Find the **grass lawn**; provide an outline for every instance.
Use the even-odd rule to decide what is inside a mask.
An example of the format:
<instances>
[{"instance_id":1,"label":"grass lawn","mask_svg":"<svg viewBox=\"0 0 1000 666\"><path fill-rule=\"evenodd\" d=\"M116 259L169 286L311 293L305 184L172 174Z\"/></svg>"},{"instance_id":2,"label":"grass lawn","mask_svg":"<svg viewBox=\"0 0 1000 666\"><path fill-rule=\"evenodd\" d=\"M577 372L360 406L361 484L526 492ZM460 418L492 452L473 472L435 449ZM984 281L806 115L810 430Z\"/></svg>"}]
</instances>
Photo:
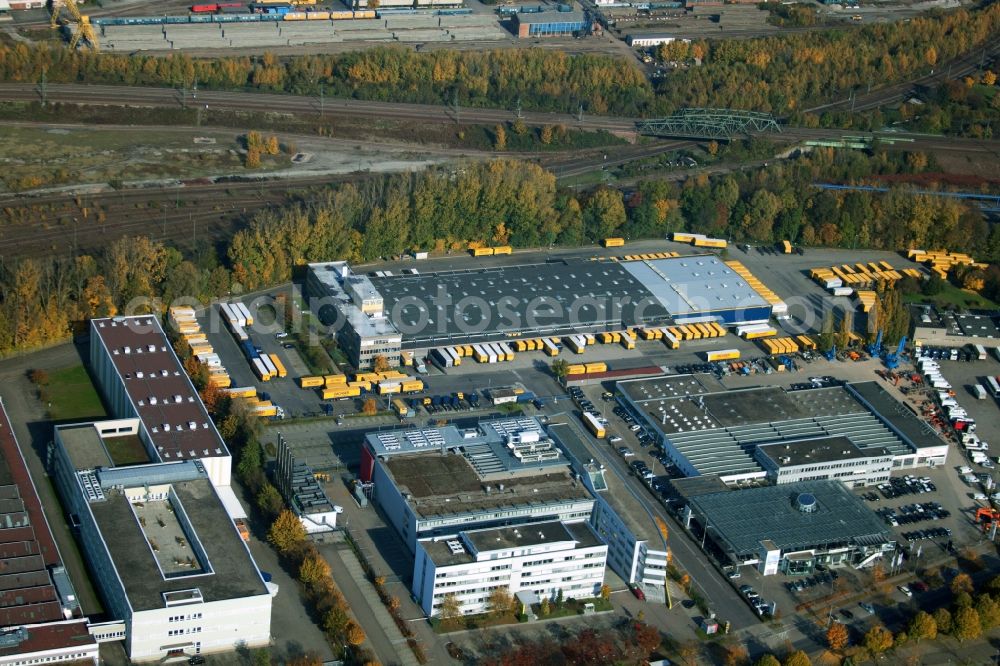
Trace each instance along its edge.
<instances>
[{"instance_id":1,"label":"grass lawn","mask_svg":"<svg viewBox=\"0 0 1000 666\"><path fill-rule=\"evenodd\" d=\"M135 436L112 437L104 440L105 445L112 459L116 466L149 463L150 459L141 441Z\"/></svg>"},{"instance_id":2,"label":"grass lawn","mask_svg":"<svg viewBox=\"0 0 1000 666\"><path fill-rule=\"evenodd\" d=\"M960 309L971 308L977 308L992 309L998 307L995 303L975 293L963 290L945 281L941 293L931 296L920 294L906 295L903 300L912 303L930 303L940 307L953 306Z\"/></svg>"},{"instance_id":3,"label":"grass lawn","mask_svg":"<svg viewBox=\"0 0 1000 666\"><path fill-rule=\"evenodd\" d=\"M48 403L48 413L51 420L60 421L70 419L94 419L106 417L106 413L100 398L85 369L82 365L49 372L49 384L43 388L42 399Z\"/></svg>"}]
</instances>

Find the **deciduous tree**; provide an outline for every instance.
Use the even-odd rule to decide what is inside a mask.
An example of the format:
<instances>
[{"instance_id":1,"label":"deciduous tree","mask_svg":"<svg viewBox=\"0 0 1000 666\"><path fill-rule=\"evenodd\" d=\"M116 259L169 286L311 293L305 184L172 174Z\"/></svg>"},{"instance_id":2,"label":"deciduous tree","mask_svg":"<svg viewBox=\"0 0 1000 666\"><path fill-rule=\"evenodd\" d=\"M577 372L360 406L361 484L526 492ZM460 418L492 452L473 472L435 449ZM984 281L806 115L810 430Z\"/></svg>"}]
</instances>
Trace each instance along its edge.
<instances>
[{"instance_id":1,"label":"deciduous tree","mask_svg":"<svg viewBox=\"0 0 1000 666\"><path fill-rule=\"evenodd\" d=\"M882 625L875 625L865 633L863 640L864 647L876 658L887 651L893 646L894 640L892 632Z\"/></svg>"},{"instance_id":2,"label":"deciduous tree","mask_svg":"<svg viewBox=\"0 0 1000 666\"><path fill-rule=\"evenodd\" d=\"M300 520L294 513L286 509L281 512L272 524L268 534L268 540L281 554L286 555L298 548L306 541L306 531Z\"/></svg>"},{"instance_id":3,"label":"deciduous tree","mask_svg":"<svg viewBox=\"0 0 1000 666\"><path fill-rule=\"evenodd\" d=\"M919 643L922 639L932 640L936 638L938 631L938 627L934 617L924 611L918 611L910 621L908 627L908 635Z\"/></svg>"},{"instance_id":4,"label":"deciduous tree","mask_svg":"<svg viewBox=\"0 0 1000 666\"><path fill-rule=\"evenodd\" d=\"M960 641L970 640L978 638L982 635L982 627L980 618L978 613L973 607L964 607L959 609L955 612L952 629L952 635Z\"/></svg>"},{"instance_id":5,"label":"deciduous tree","mask_svg":"<svg viewBox=\"0 0 1000 666\"><path fill-rule=\"evenodd\" d=\"M826 633L826 638L828 646L832 651L838 652L844 649L848 645L849 636L847 628L842 624L835 622L831 624Z\"/></svg>"}]
</instances>

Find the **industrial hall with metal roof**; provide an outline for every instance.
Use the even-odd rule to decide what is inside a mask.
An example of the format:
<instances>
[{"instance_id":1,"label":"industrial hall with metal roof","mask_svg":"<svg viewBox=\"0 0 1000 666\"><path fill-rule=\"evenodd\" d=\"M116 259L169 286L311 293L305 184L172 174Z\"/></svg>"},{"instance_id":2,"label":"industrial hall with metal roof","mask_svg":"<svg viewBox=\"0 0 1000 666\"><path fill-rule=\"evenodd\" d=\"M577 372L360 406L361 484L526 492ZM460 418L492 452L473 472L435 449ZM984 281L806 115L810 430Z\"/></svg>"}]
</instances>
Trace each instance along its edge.
<instances>
[{"instance_id":1,"label":"industrial hall with metal roof","mask_svg":"<svg viewBox=\"0 0 1000 666\"><path fill-rule=\"evenodd\" d=\"M631 326L661 326L679 322L714 321L726 324L768 321L774 306L745 277L712 254L643 259L554 259L543 263L482 267L422 273L412 269L398 275L382 271L372 275L358 275L344 262L310 263L306 290L323 323L336 328L338 339L353 365L364 369L375 352L396 359L399 351L504 341L514 337L535 337L622 330Z\"/></svg>"}]
</instances>

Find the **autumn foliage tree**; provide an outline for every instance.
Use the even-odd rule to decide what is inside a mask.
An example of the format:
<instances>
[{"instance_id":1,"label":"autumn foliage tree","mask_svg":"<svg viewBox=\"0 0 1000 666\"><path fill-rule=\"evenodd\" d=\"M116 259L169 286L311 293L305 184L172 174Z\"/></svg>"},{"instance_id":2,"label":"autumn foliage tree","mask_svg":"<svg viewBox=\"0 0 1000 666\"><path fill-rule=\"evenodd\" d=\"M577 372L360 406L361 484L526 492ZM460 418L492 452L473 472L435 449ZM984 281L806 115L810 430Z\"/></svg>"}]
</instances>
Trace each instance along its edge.
<instances>
[{"instance_id":1,"label":"autumn foliage tree","mask_svg":"<svg viewBox=\"0 0 1000 666\"><path fill-rule=\"evenodd\" d=\"M924 639L931 640L935 639L938 633L938 629L937 624L933 616L924 611L918 611L909 622L907 632L909 637L914 639L918 642Z\"/></svg>"},{"instance_id":2,"label":"autumn foliage tree","mask_svg":"<svg viewBox=\"0 0 1000 666\"><path fill-rule=\"evenodd\" d=\"M306 531L301 522L294 513L286 509L280 513L271 526L268 533L268 540L282 555L288 555L298 548L306 541Z\"/></svg>"},{"instance_id":3,"label":"autumn foliage tree","mask_svg":"<svg viewBox=\"0 0 1000 666\"><path fill-rule=\"evenodd\" d=\"M882 625L875 625L865 633L862 643L867 651L877 658L893 647L894 639L892 632Z\"/></svg>"},{"instance_id":4,"label":"autumn foliage tree","mask_svg":"<svg viewBox=\"0 0 1000 666\"><path fill-rule=\"evenodd\" d=\"M848 645L849 635L847 628L841 623L835 622L831 624L826 633L827 646L834 652L838 652L842 650Z\"/></svg>"}]
</instances>

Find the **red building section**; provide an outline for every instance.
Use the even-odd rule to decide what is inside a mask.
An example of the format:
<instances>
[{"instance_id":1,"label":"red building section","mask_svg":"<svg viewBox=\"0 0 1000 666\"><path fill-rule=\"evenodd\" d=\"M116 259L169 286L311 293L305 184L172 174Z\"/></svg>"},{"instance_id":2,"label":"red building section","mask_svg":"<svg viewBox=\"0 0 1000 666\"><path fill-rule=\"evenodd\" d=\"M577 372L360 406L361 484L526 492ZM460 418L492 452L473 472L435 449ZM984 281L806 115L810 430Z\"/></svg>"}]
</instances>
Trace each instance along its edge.
<instances>
[{"instance_id":1,"label":"red building section","mask_svg":"<svg viewBox=\"0 0 1000 666\"><path fill-rule=\"evenodd\" d=\"M6 626L60 621L65 619L50 568L61 566L61 559L41 506L39 498L16 440L6 411L0 406L0 626Z\"/></svg>"}]
</instances>

